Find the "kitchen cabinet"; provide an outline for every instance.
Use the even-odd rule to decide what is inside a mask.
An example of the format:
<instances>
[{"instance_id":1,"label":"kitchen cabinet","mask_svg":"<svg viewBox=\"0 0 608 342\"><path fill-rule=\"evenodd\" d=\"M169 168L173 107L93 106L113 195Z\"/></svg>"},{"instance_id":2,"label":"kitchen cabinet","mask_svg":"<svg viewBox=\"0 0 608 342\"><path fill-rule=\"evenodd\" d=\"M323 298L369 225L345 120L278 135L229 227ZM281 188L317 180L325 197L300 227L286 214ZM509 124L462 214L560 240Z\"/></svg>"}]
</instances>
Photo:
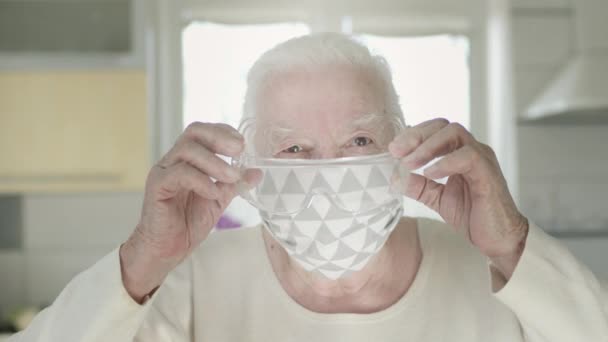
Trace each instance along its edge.
<instances>
[{"instance_id":1,"label":"kitchen cabinet","mask_svg":"<svg viewBox=\"0 0 608 342\"><path fill-rule=\"evenodd\" d=\"M0 192L7 193L40 192L142 190L148 166L148 127L145 71L137 69L95 69L91 70L54 70L50 71L30 70L26 71L16 70L0 72Z\"/></svg>"}]
</instances>

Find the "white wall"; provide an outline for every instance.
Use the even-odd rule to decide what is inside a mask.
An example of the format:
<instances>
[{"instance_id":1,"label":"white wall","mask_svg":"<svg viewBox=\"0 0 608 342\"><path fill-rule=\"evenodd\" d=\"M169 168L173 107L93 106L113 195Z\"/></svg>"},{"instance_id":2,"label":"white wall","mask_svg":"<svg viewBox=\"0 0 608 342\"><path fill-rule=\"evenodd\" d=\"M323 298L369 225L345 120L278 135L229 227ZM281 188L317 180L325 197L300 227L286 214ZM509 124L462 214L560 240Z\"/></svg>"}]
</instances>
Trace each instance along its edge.
<instances>
[{"instance_id":1,"label":"white wall","mask_svg":"<svg viewBox=\"0 0 608 342\"><path fill-rule=\"evenodd\" d=\"M547 230L557 231L608 228L608 213L605 197L608 191L608 126L545 126L520 124L518 128L519 142L519 191L521 208L528 217ZM574 52L573 11L568 5L558 2L545 1L543 5L536 8L528 2L521 2L513 10L513 28L516 97L520 114L568 60ZM599 276L608 279L608 265L603 261L608 259L608 233L606 236L561 238L568 247Z\"/></svg>"},{"instance_id":2,"label":"white wall","mask_svg":"<svg viewBox=\"0 0 608 342\"><path fill-rule=\"evenodd\" d=\"M19 250L0 250L0 269L2 274L0 284L0 305L5 311L12 306L23 304L42 304L49 303L55 298L70 279L119 245L126 239L137 223L141 209L142 197L141 193L109 193L105 194L77 194L27 195L23 197L23 248Z\"/></svg>"}]
</instances>

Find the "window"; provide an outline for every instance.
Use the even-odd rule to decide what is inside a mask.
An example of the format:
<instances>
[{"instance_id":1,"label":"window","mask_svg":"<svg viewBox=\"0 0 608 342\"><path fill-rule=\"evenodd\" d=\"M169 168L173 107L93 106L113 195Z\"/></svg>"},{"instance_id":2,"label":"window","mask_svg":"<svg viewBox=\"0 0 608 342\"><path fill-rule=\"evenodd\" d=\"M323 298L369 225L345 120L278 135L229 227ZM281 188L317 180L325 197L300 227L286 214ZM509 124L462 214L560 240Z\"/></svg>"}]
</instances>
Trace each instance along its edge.
<instances>
[{"instance_id":1,"label":"window","mask_svg":"<svg viewBox=\"0 0 608 342\"><path fill-rule=\"evenodd\" d=\"M417 37L385 37L369 35L361 35L357 37L375 53L384 56L391 68L394 85L399 96L407 125L414 125L436 117L444 117L448 120L461 123L464 127L469 127L470 117L470 111L468 49L468 39L463 36L444 35Z\"/></svg>"},{"instance_id":2,"label":"window","mask_svg":"<svg viewBox=\"0 0 608 342\"><path fill-rule=\"evenodd\" d=\"M246 87L246 76L249 69L262 53L281 42L297 36L303 35L309 32L308 26L300 23L286 23L251 25L226 25L207 22L193 22L182 31L183 50L184 110L183 121L184 127L193 121L214 122L224 122L236 127L240 119Z\"/></svg>"},{"instance_id":3,"label":"window","mask_svg":"<svg viewBox=\"0 0 608 342\"><path fill-rule=\"evenodd\" d=\"M224 122L237 128L241 115L246 86L246 76L249 69L261 54L279 43L294 37L309 33L308 25L300 23L284 23L249 25L228 25L205 22L193 22L182 31L183 61L183 127L194 121L211 122ZM256 224L260 221L257 211L238 196L227 209L223 218L218 225L223 224L230 226L233 222L247 226Z\"/></svg>"}]
</instances>

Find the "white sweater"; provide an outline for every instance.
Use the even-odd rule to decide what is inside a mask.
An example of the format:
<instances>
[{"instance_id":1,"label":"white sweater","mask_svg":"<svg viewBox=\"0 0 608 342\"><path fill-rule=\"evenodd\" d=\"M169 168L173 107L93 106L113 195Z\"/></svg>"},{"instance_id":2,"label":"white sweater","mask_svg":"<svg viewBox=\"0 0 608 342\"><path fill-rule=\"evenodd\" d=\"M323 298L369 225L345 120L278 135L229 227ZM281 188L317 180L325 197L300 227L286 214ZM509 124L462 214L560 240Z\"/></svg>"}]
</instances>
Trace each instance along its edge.
<instances>
[{"instance_id":1,"label":"white sweater","mask_svg":"<svg viewBox=\"0 0 608 342\"><path fill-rule=\"evenodd\" d=\"M603 292L597 279L562 246L535 226L531 225L524 252L511 279L498 293L492 293L490 272L485 258L459 236L455 235L444 223L428 220L419 220L423 259L413 284L406 294L389 308L372 314L323 314L312 312L297 304L282 288L274 274L265 251L260 227L213 233L188 259L172 272L150 301L143 305L136 304L125 291L121 279L118 250L114 251L71 281L51 306L39 314L27 330L13 337L11 341L268 341L477 341L577 342L608 341L608 295Z\"/></svg>"}]
</instances>

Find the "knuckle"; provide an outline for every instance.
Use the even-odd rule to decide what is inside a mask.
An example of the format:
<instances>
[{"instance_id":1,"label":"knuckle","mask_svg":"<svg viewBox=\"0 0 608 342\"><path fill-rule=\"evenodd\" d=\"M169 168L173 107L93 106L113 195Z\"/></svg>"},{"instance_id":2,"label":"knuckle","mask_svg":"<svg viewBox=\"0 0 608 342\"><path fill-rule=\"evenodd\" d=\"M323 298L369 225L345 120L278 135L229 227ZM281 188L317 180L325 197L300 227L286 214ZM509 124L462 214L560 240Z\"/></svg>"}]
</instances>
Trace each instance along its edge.
<instances>
[{"instance_id":1,"label":"knuckle","mask_svg":"<svg viewBox=\"0 0 608 342\"><path fill-rule=\"evenodd\" d=\"M481 161L482 157L480 152L472 147L468 145L465 147L467 150L467 154L468 152L470 162L473 164L477 164Z\"/></svg>"},{"instance_id":2,"label":"knuckle","mask_svg":"<svg viewBox=\"0 0 608 342\"><path fill-rule=\"evenodd\" d=\"M213 126L218 129L226 130L230 131L235 129L231 126L225 123L214 123Z\"/></svg>"},{"instance_id":3,"label":"knuckle","mask_svg":"<svg viewBox=\"0 0 608 342\"><path fill-rule=\"evenodd\" d=\"M405 138L405 143L410 146L416 146L421 145L424 141L424 137L421 131L415 128L413 128L408 132L406 133Z\"/></svg>"},{"instance_id":4,"label":"knuckle","mask_svg":"<svg viewBox=\"0 0 608 342\"><path fill-rule=\"evenodd\" d=\"M456 122L451 122L453 123L449 123L450 128L456 132L456 133L461 134L468 133L468 131L460 123Z\"/></svg>"},{"instance_id":5,"label":"knuckle","mask_svg":"<svg viewBox=\"0 0 608 342\"><path fill-rule=\"evenodd\" d=\"M189 136L187 137L192 137L196 135L198 131L204 124L196 121L189 124L184 131L184 135Z\"/></svg>"},{"instance_id":6,"label":"knuckle","mask_svg":"<svg viewBox=\"0 0 608 342\"><path fill-rule=\"evenodd\" d=\"M445 118L441 117L433 120L434 121L441 126L446 126L450 124L450 121Z\"/></svg>"},{"instance_id":7,"label":"knuckle","mask_svg":"<svg viewBox=\"0 0 608 342\"><path fill-rule=\"evenodd\" d=\"M490 156L495 156L495 151L488 145L483 143L479 143L479 146L481 150L485 153Z\"/></svg>"},{"instance_id":8,"label":"knuckle","mask_svg":"<svg viewBox=\"0 0 608 342\"><path fill-rule=\"evenodd\" d=\"M433 154L428 149L424 149L417 152L416 151L417 156L416 161L419 162L429 161L429 160L433 159Z\"/></svg>"}]
</instances>

